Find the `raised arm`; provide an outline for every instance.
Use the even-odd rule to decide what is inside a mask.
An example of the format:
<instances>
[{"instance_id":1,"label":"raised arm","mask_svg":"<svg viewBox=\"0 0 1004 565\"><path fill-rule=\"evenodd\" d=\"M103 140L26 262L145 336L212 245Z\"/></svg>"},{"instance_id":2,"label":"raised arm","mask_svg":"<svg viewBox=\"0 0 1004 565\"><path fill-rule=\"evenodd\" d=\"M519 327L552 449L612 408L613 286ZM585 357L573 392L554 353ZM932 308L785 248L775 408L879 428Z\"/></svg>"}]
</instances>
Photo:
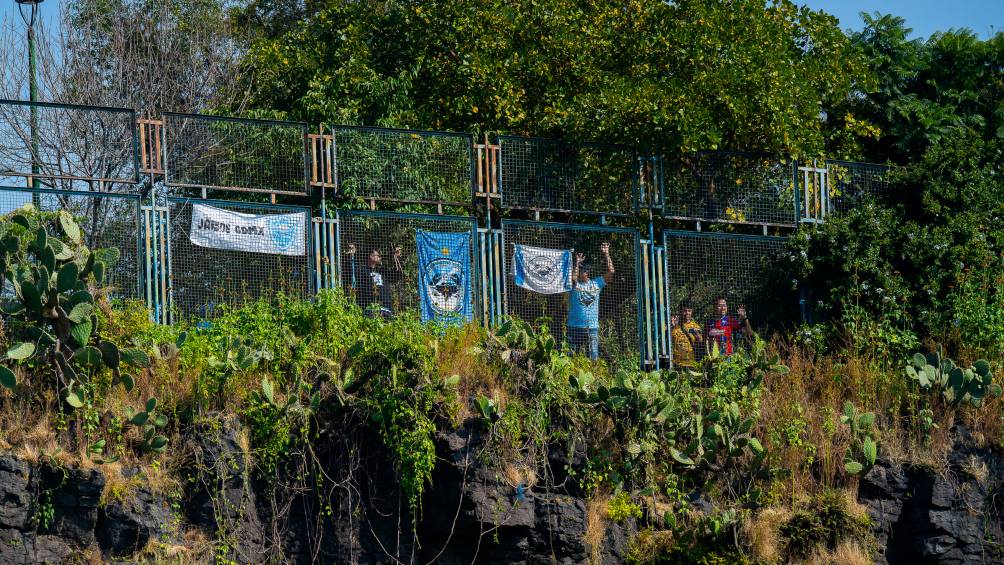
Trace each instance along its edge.
<instances>
[{"instance_id":1,"label":"raised arm","mask_svg":"<svg viewBox=\"0 0 1004 565\"><path fill-rule=\"evenodd\" d=\"M575 259L573 263L572 277L572 281L573 287L578 287L578 278L581 264L585 259L584 254L580 253L575 253Z\"/></svg>"},{"instance_id":2,"label":"raised arm","mask_svg":"<svg viewBox=\"0 0 1004 565\"><path fill-rule=\"evenodd\" d=\"M600 246L600 250L606 265L606 271L603 276L605 283L610 283L615 273L614 265L610 253L610 244L607 242L603 242Z\"/></svg>"},{"instance_id":3,"label":"raised arm","mask_svg":"<svg viewBox=\"0 0 1004 565\"><path fill-rule=\"evenodd\" d=\"M740 328L744 335L748 336L752 336L754 332L748 319L745 305L740 304L737 309L737 314L739 321L741 325Z\"/></svg>"}]
</instances>

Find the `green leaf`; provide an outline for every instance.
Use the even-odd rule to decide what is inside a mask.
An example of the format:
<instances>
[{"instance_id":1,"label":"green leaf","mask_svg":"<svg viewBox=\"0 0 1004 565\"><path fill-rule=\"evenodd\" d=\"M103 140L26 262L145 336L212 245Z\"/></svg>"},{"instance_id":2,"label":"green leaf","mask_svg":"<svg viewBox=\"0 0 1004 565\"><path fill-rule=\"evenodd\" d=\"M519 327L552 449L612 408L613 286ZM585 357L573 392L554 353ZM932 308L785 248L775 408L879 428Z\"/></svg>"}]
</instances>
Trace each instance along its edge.
<instances>
[{"instance_id":1,"label":"green leaf","mask_svg":"<svg viewBox=\"0 0 1004 565\"><path fill-rule=\"evenodd\" d=\"M68 261L74 257L74 250L59 240L51 237L48 244L53 248L55 255L55 259L58 261Z\"/></svg>"},{"instance_id":2,"label":"green leaf","mask_svg":"<svg viewBox=\"0 0 1004 565\"><path fill-rule=\"evenodd\" d=\"M976 361L973 365L973 369L981 376L986 376L990 374L991 370L991 366L989 362L985 360L981 359Z\"/></svg>"},{"instance_id":3,"label":"green leaf","mask_svg":"<svg viewBox=\"0 0 1004 565\"><path fill-rule=\"evenodd\" d=\"M147 411L136 413L131 419L130 423L135 426L141 426L147 423L150 415Z\"/></svg>"},{"instance_id":4,"label":"green leaf","mask_svg":"<svg viewBox=\"0 0 1004 565\"><path fill-rule=\"evenodd\" d=\"M14 215L10 218L13 223L22 227L22 228L30 230L31 229L31 225L27 217L23 213L19 213Z\"/></svg>"},{"instance_id":5,"label":"green leaf","mask_svg":"<svg viewBox=\"0 0 1004 565\"><path fill-rule=\"evenodd\" d=\"M912 360L914 365L918 368L924 368L927 364L927 360L925 356L920 353L915 353Z\"/></svg>"},{"instance_id":6,"label":"green leaf","mask_svg":"<svg viewBox=\"0 0 1004 565\"><path fill-rule=\"evenodd\" d=\"M150 397L147 401L145 406L147 412L153 412L157 405L157 398L155 397Z\"/></svg>"},{"instance_id":7,"label":"green leaf","mask_svg":"<svg viewBox=\"0 0 1004 565\"><path fill-rule=\"evenodd\" d=\"M57 278L57 290L62 293L71 291L78 279L79 270L76 264L71 262L66 264L59 270Z\"/></svg>"},{"instance_id":8,"label":"green leaf","mask_svg":"<svg viewBox=\"0 0 1004 565\"><path fill-rule=\"evenodd\" d=\"M88 319L72 326L70 332L71 337L76 341L78 345L83 346L88 343L93 330L91 321Z\"/></svg>"},{"instance_id":9,"label":"green leaf","mask_svg":"<svg viewBox=\"0 0 1004 565\"><path fill-rule=\"evenodd\" d=\"M16 389L17 381L15 374L7 367L0 365L0 385L8 389L12 390Z\"/></svg>"},{"instance_id":10,"label":"green leaf","mask_svg":"<svg viewBox=\"0 0 1004 565\"><path fill-rule=\"evenodd\" d=\"M106 341L102 341L97 345L102 354L102 358L106 366L113 369L118 368L120 361L120 355L119 348L113 343Z\"/></svg>"},{"instance_id":11,"label":"green leaf","mask_svg":"<svg viewBox=\"0 0 1004 565\"><path fill-rule=\"evenodd\" d=\"M158 414L155 418L153 423L156 428L161 429L167 426L168 420L166 416L162 414Z\"/></svg>"},{"instance_id":12,"label":"green leaf","mask_svg":"<svg viewBox=\"0 0 1004 565\"><path fill-rule=\"evenodd\" d=\"M32 356L35 351L35 344L28 342L22 342L16 344L7 350L6 357L9 359L17 361L22 361Z\"/></svg>"},{"instance_id":13,"label":"green leaf","mask_svg":"<svg viewBox=\"0 0 1004 565\"><path fill-rule=\"evenodd\" d=\"M694 466L695 462L689 457L676 449L671 447L670 450L671 457L680 464L688 466Z\"/></svg>"},{"instance_id":14,"label":"green leaf","mask_svg":"<svg viewBox=\"0 0 1004 565\"><path fill-rule=\"evenodd\" d=\"M74 361L83 365L95 367L103 364L100 350L92 346L87 346L79 349L74 352L73 357Z\"/></svg>"},{"instance_id":15,"label":"green leaf","mask_svg":"<svg viewBox=\"0 0 1004 565\"><path fill-rule=\"evenodd\" d=\"M42 305L41 295L38 290L31 281L23 281L18 288L20 288L22 298L25 304L31 311L37 315L41 315Z\"/></svg>"},{"instance_id":16,"label":"green leaf","mask_svg":"<svg viewBox=\"0 0 1004 565\"><path fill-rule=\"evenodd\" d=\"M451 388L458 386L460 382L460 375L455 374L450 377L444 380L444 386Z\"/></svg>"},{"instance_id":17,"label":"green leaf","mask_svg":"<svg viewBox=\"0 0 1004 565\"><path fill-rule=\"evenodd\" d=\"M272 384L267 377L262 379L261 384L263 394L268 403L273 405L275 404L274 397L274 392Z\"/></svg>"},{"instance_id":18,"label":"green leaf","mask_svg":"<svg viewBox=\"0 0 1004 565\"><path fill-rule=\"evenodd\" d=\"M165 450L169 440L166 436L159 435L152 438L149 444L152 451L159 453L161 453Z\"/></svg>"},{"instance_id":19,"label":"green leaf","mask_svg":"<svg viewBox=\"0 0 1004 565\"><path fill-rule=\"evenodd\" d=\"M39 254L43 253L47 247L47 243L48 235L43 226L37 229L35 244L36 250Z\"/></svg>"},{"instance_id":20,"label":"green leaf","mask_svg":"<svg viewBox=\"0 0 1004 565\"><path fill-rule=\"evenodd\" d=\"M759 455L763 453L764 449L760 441L756 438L751 437L748 444L751 450L754 454Z\"/></svg>"},{"instance_id":21,"label":"green leaf","mask_svg":"<svg viewBox=\"0 0 1004 565\"><path fill-rule=\"evenodd\" d=\"M123 386L127 392L131 392L135 385L135 381L133 376L129 374L123 374L121 377Z\"/></svg>"},{"instance_id":22,"label":"green leaf","mask_svg":"<svg viewBox=\"0 0 1004 565\"><path fill-rule=\"evenodd\" d=\"M83 408L84 404L81 398L77 392L69 390L65 399L68 404L74 408Z\"/></svg>"},{"instance_id":23,"label":"green leaf","mask_svg":"<svg viewBox=\"0 0 1004 565\"><path fill-rule=\"evenodd\" d=\"M863 441L863 452L865 460L870 466L874 465L877 458L877 443L869 437Z\"/></svg>"},{"instance_id":24,"label":"green leaf","mask_svg":"<svg viewBox=\"0 0 1004 565\"><path fill-rule=\"evenodd\" d=\"M70 213L65 210L61 210L59 214L59 222L63 231L71 241L79 245L81 242L81 232L79 227Z\"/></svg>"},{"instance_id":25,"label":"green leaf","mask_svg":"<svg viewBox=\"0 0 1004 565\"><path fill-rule=\"evenodd\" d=\"M100 261L96 261L93 266L92 273L97 284L104 284L105 268L105 263Z\"/></svg>"},{"instance_id":26,"label":"green leaf","mask_svg":"<svg viewBox=\"0 0 1004 565\"><path fill-rule=\"evenodd\" d=\"M82 302L73 306L73 307L68 315L69 320L75 323L80 323L89 318L94 312L94 306L87 302Z\"/></svg>"},{"instance_id":27,"label":"green leaf","mask_svg":"<svg viewBox=\"0 0 1004 565\"><path fill-rule=\"evenodd\" d=\"M858 416L858 424L859 428L867 428L873 425L875 419L875 415L873 412L864 413Z\"/></svg>"},{"instance_id":28,"label":"green leaf","mask_svg":"<svg viewBox=\"0 0 1004 565\"><path fill-rule=\"evenodd\" d=\"M182 331L177 337L175 343L176 347L181 348L187 340L188 336L188 332Z\"/></svg>"},{"instance_id":29,"label":"green leaf","mask_svg":"<svg viewBox=\"0 0 1004 565\"><path fill-rule=\"evenodd\" d=\"M854 461L845 462L845 469L847 473L851 475L855 475L859 473L863 470L863 466L861 463Z\"/></svg>"},{"instance_id":30,"label":"green leaf","mask_svg":"<svg viewBox=\"0 0 1004 565\"><path fill-rule=\"evenodd\" d=\"M143 368L149 367L151 363L149 356L142 350L134 348L125 348L120 350L121 361L128 364Z\"/></svg>"}]
</instances>

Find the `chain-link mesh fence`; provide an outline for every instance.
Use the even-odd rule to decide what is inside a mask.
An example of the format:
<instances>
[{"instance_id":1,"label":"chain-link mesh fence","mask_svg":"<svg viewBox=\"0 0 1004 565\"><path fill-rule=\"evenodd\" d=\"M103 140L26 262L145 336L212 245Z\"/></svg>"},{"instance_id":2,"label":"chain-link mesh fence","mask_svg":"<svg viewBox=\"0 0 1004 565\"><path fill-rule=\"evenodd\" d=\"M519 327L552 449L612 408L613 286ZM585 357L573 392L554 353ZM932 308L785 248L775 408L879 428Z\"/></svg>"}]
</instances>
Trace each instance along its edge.
<instances>
[{"instance_id":1,"label":"chain-link mesh fence","mask_svg":"<svg viewBox=\"0 0 1004 565\"><path fill-rule=\"evenodd\" d=\"M749 153L716 151L693 153L680 156L665 166L665 216L672 218L739 223L766 224L790 226L795 222L795 183L793 162L787 158Z\"/></svg>"},{"instance_id":2,"label":"chain-link mesh fence","mask_svg":"<svg viewBox=\"0 0 1004 565\"><path fill-rule=\"evenodd\" d=\"M82 230L85 244L92 250L113 248L118 250L118 258L113 260L114 254L104 254L103 259L109 264L106 273L106 283L112 289L111 298L139 298L140 264L139 240L140 234L139 197L135 195L73 191L61 191L0 188L0 215L7 214L27 204L37 206L39 210L49 212L65 210L72 214Z\"/></svg>"},{"instance_id":3,"label":"chain-link mesh fence","mask_svg":"<svg viewBox=\"0 0 1004 565\"><path fill-rule=\"evenodd\" d=\"M222 305L237 306L260 297L280 292L290 296L305 297L311 293L312 282L309 210L302 207L172 198L168 202L170 218L169 233L170 288L172 305L177 315L183 318L212 318Z\"/></svg>"},{"instance_id":4,"label":"chain-link mesh fence","mask_svg":"<svg viewBox=\"0 0 1004 565\"><path fill-rule=\"evenodd\" d=\"M406 202L456 204L467 205L472 203L475 170L473 140L471 134L340 126L334 128L335 162L338 191L343 197L401 201Z\"/></svg>"},{"instance_id":5,"label":"chain-link mesh fence","mask_svg":"<svg viewBox=\"0 0 1004 565\"><path fill-rule=\"evenodd\" d=\"M503 206L508 208L591 213L619 216L632 215L637 209L636 195L640 164L637 151L632 147L593 143L573 143L557 140L501 136L499 140L500 152L500 183Z\"/></svg>"},{"instance_id":6,"label":"chain-link mesh fence","mask_svg":"<svg viewBox=\"0 0 1004 565\"><path fill-rule=\"evenodd\" d=\"M888 176L891 168L885 165L855 162L828 160L826 163L829 199L833 211L848 211L864 199L877 197L885 194L889 186Z\"/></svg>"},{"instance_id":7,"label":"chain-link mesh fence","mask_svg":"<svg viewBox=\"0 0 1004 565\"><path fill-rule=\"evenodd\" d=\"M638 366L640 341L639 324L639 255L640 239L637 231L623 228L516 221L502 221L506 272L506 314L532 323L544 317L553 335L578 350L590 353L592 335L580 330L597 330L599 356L619 366ZM581 269L588 280L576 277L576 262L580 253L585 261ZM609 244L610 266L603 252L604 244Z\"/></svg>"},{"instance_id":8,"label":"chain-link mesh fence","mask_svg":"<svg viewBox=\"0 0 1004 565\"><path fill-rule=\"evenodd\" d=\"M200 188L281 194L308 194L308 176L306 146L307 125L302 123L165 113L164 118L166 184L171 187Z\"/></svg>"},{"instance_id":9,"label":"chain-link mesh fence","mask_svg":"<svg viewBox=\"0 0 1004 565\"><path fill-rule=\"evenodd\" d=\"M338 241L341 285L369 315L393 316L408 311L416 311L423 320L447 323L460 323L480 317L478 302L479 289L476 220L468 217L357 211L340 211L338 215Z\"/></svg>"},{"instance_id":10,"label":"chain-link mesh fence","mask_svg":"<svg viewBox=\"0 0 1004 565\"><path fill-rule=\"evenodd\" d=\"M699 233L668 230L663 233L667 267L667 280L670 292L670 314L675 327L687 328L686 320L680 319L681 308L688 306L692 308L694 321L700 329L701 338L691 336L694 346L706 345L708 324L722 317L715 309L719 298L725 298L728 315L737 320L741 315L740 308L744 309L754 331L762 332L783 327L797 318L797 300L789 282L782 279L785 238L718 233ZM676 348L678 336L673 339ZM702 347L695 347L699 354Z\"/></svg>"},{"instance_id":11,"label":"chain-link mesh fence","mask_svg":"<svg viewBox=\"0 0 1004 565\"><path fill-rule=\"evenodd\" d=\"M41 187L65 190L114 191L129 191L137 181L137 145L135 137L135 114L133 110L0 100L0 185L24 185L28 177L39 177Z\"/></svg>"}]
</instances>

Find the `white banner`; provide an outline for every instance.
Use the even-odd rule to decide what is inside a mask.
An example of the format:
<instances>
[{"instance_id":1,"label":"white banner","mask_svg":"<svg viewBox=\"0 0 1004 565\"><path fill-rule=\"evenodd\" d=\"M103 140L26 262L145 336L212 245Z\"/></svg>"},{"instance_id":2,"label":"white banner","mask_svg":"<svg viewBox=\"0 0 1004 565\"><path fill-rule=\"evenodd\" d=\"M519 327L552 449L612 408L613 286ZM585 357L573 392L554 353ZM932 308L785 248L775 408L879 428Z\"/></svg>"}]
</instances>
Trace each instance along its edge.
<instances>
[{"instance_id":1,"label":"white banner","mask_svg":"<svg viewBox=\"0 0 1004 565\"><path fill-rule=\"evenodd\" d=\"M283 214L248 214L235 212L201 204L193 204L190 241L197 246L257 253L291 255L306 255L306 212Z\"/></svg>"},{"instance_id":2,"label":"white banner","mask_svg":"<svg viewBox=\"0 0 1004 565\"><path fill-rule=\"evenodd\" d=\"M527 245L515 244L513 262L515 269L514 278L517 285L537 293L546 294L555 294L567 292L572 289L572 250L567 250L540 248Z\"/></svg>"}]
</instances>

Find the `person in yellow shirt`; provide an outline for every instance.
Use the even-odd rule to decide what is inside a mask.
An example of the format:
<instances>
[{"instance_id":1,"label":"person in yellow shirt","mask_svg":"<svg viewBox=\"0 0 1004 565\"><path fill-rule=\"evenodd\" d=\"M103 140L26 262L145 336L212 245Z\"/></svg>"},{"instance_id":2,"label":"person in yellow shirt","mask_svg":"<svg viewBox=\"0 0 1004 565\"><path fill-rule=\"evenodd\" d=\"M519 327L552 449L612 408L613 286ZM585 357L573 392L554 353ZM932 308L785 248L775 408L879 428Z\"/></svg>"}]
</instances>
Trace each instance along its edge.
<instances>
[{"instance_id":1,"label":"person in yellow shirt","mask_svg":"<svg viewBox=\"0 0 1004 565\"><path fill-rule=\"evenodd\" d=\"M699 359L695 352L700 353L703 341L702 328L693 318L693 308L686 303L681 306L679 315L671 316L672 336L672 353L674 365L682 367L694 367Z\"/></svg>"}]
</instances>

